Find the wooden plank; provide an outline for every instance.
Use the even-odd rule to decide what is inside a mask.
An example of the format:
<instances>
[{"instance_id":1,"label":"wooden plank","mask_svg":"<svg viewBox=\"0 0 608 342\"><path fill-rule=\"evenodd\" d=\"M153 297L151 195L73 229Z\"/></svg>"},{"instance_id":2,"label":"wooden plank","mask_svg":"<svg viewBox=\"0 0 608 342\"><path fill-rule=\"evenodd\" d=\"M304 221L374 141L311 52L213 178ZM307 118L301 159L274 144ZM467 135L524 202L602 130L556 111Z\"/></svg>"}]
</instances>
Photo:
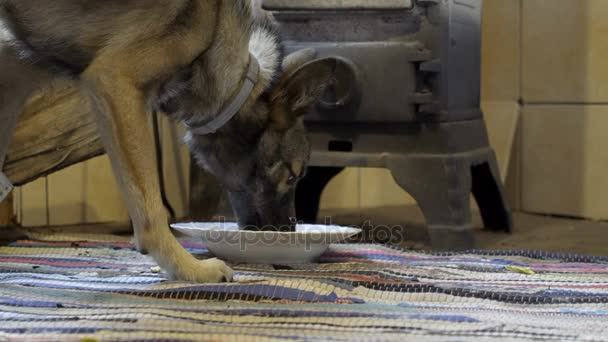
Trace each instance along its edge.
<instances>
[{"instance_id":1,"label":"wooden plank","mask_svg":"<svg viewBox=\"0 0 608 342\"><path fill-rule=\"evenodd\" d=\"M214 177L202 169L192 161L190 169L190 199L189 218L195 221L207 221L212 220L214 216L218 213L219 205L223 194L223 190L221 186Z\"/></svg>"},{"instance_id":2,"label":"wooden plank","mask_svg":"<svg viewBox=\"0 0 608 342\"><path fill-rule=\"evenodd\" d=\"M84 192L85 198L85 222L90 223L119 222L129 222L129 217L127 209L122 198L120 190L113 173L110 161L107 156L102 156L90 160L85 163L85 188Z\"/></svg>"},{"instance_id":3,"label":"wooden plank","mask_svg":"<svg viewBox=\"0 0 608 342\"><path fill-rule=\"evenodd\" d=\"M11 193L4 201L0 203L0 229L4 227L6 227L10 226L13 222L14 215L13 210L13 197Z\"/></svg>"},{"instance_id":4,"label":"wooden plank","mask_svg":"<svg viewBox=\"0 0 608 342\"><path fill-rule=\"evenodd\" d=\"M15 222L19 225L21 225L22 219L22 187L16 187L13 191L12 195L13 197L13 203Z\"/></svg>"},{"instance_id":5,"label":"wooden plank","mask_svg":"<svg viewBox=\"0 0 608 342\"><path fill-rule=\"evenodd\" d=\"M320 206L321 209L359 209L361 206L361 195L362 193L360 184L361 170L357 168L346 168L343 172L334 178L327 186L323 193Z\"/></svg>"},{"instance_id":6,"label":"wooden plank","mask_svg":"<svg viewBox=\"0 0 608 342\"><path fill-rule=\"evenodd\" d=\"M371 208L395 206L403 206L416 204L415 199L399 186L395 181L389 169L364 168L359 170L360 174L359 186L360 188L360 202L361 208Z\"/></svg>"},{"instance_id":7,"label":"wooden plank","mask_svg":"<svg viewBox=\"0 0 608 342\"><path fill-rule=\"evenodd\" d=\"M53 174L48 177L49 220L50 226L58 226L78 224L85 222L85 185L85 168L83 163L80 163Z\"/></svg>"},{"instance_id":8,"label":"wooden plank","mask_svg":"<svg viewBox=\"0 0 608 342\"><path fill-rule=\"evenodd\" d=\"M22 199L21 200L22 206L21 210L23 214L21 224L25 227L29 227L48 226L49 223L48 216L47 185L47 178L41 178L22 187L21 192Z\"/></svg>"},{"instance_id":9,"label":"wooden plank","mask_svg":"<svg viewBox=\"0 0 608 342\"><path fill-rule=\"evenodd\" d=\"M189 184L190 174L190 154L186 146L182 143L184 132L177 124L161 114L160 119L161 139L163 158L163 164L165 191L169 202L174 209L178 219L184 218L188 215L189 207L189 192L190 188Z\"/></svg>"},{"instance_id":10,"label":"wooden plank","mask_svg":"<svg viewBox=\"0 0 608 342\"><path fill-rule=\"evenodd\" d=\"M521 116L521 107L516 101L483 101L482 106L485 116L485 120L491 145L496 153L503 183L506 179L510 168L509 165L512 160L512 154L514 153L515 141Z\"/></svg>"}]
</instances>

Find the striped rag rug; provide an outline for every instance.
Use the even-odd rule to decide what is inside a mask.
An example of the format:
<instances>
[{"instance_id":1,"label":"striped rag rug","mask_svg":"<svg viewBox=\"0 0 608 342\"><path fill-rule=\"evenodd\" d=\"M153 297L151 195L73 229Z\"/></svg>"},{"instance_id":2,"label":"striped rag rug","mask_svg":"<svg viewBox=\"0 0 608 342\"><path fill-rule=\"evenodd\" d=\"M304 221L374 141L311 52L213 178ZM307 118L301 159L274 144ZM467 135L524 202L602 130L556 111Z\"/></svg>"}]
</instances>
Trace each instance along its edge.
<instances>
[{"instance_id":1,"label":"striped rag rug","mask_svg":"<svg viewBox=\"0 0 608 342\"><path fill-rule=\"evenodd\" d=\"M540 341L603 341L608 340L608 258L599 258L520 251L431 254L402 250L378 245L333 245L318 265L236 265L235 283L206 285L167 281L162 272L156 274L152 260L136 252L127 240L113 236L64 237L49 235L0 247L0 341L271 341L275 340L386 341ZM195 254L205 255L206 251L201 243L183 241L184 245Z\"/></svg>"}]
</instances>

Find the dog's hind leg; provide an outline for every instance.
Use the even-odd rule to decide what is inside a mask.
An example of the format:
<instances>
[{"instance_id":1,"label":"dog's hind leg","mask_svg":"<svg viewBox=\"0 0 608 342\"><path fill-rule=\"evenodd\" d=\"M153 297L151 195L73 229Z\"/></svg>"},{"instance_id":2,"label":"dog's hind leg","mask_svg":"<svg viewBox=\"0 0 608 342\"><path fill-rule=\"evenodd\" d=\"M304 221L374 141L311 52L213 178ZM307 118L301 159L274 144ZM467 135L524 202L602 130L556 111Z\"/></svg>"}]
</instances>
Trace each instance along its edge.
<instances>
[{"instance_id":1,"label":"dog's hind leg","mask_svg":"<svg viewBox=\"0 0 608 342\"><path fill-rule=\"evenodd\" d=\"M0 173L7 156L9 144L16 124L25 102L31 94L36 90L47 85L51 78L50 74L25 61L19 59L15 50L1 41L2 38L0 33Z\"/></svg>"}]
</instances>

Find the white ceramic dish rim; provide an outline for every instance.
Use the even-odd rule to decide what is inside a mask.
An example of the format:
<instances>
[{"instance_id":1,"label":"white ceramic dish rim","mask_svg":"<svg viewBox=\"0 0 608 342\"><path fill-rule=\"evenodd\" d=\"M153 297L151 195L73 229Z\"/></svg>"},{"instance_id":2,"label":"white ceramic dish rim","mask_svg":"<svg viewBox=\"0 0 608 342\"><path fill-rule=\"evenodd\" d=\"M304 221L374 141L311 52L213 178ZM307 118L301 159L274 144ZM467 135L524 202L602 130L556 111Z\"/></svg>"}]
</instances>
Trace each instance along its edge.
<instances>
[{"instance_id":1,"label":"white ceramic dish rim","mask_svg":"<svg viewBox=\"0 0 608 342\"><path fill-rule=\"evenodd\" d=\"M304 235L321 234L328 235L335 234L353 236L362 232L362 230L358 228L349 227L334 225L312 224L307 224L297 225L297 229L302 228L312 228L309 230L292 232L270 231L260 231L240 230L236 223L228 222L188 222L186 223L181 223L171 224L171 227L178 230L194 230L201 233L209 232L220 233L266 235L272 234L283 235ZM322 230L314 231L313 228L322 228Z\"/></svg>"}]
</instances>

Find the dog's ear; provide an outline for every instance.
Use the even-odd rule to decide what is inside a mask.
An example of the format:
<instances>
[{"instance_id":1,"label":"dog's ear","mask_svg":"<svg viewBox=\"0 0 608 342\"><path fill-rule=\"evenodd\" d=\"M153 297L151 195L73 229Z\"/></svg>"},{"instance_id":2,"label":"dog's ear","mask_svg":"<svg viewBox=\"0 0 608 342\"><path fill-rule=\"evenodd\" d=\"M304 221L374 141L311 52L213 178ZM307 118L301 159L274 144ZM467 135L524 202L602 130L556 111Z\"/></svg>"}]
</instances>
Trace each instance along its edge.
<instances>
[{"instance_id":1,"label":"dog's ear","mask_svg":"<svg viewBox=\"0 0 608 342\"><path fill-rule=\"evenodd\" d=\"M271 100L271 111L270 116L276 128L281 129L288 129L293 125L297 118L308 113L311 107L323 94L327 88L334 80L335 71L340 60L329 57L315 60L302 64L291 71L285 73L272 93Z\"/></svg>"},{"instance_id":2,"label":"dog's ear","mask_svg":"<svg viewBox=\"0 0 608 342\"><path fill-rule=\"evenodd\" d=\"M157 95L156 102L156 109L166 114L172 114L179 110L180 98L189 87L192 79L192 69L185 69L178 72L163 84L161 86Z\"/></svg>"},{"instance_id":3,"label":"dog's ear","mask_svg":"<svg viewBox=\"0 0 608 342\"><path fill-rule=\"evenodd\" d=\"M314 49L311 48L307 49L302 49L290 54L284 58L282 65L282 69L284 74L290 74L298 68L306 63L311 62L317 56L317 52Z\"/></svg>"}]
</instances>

